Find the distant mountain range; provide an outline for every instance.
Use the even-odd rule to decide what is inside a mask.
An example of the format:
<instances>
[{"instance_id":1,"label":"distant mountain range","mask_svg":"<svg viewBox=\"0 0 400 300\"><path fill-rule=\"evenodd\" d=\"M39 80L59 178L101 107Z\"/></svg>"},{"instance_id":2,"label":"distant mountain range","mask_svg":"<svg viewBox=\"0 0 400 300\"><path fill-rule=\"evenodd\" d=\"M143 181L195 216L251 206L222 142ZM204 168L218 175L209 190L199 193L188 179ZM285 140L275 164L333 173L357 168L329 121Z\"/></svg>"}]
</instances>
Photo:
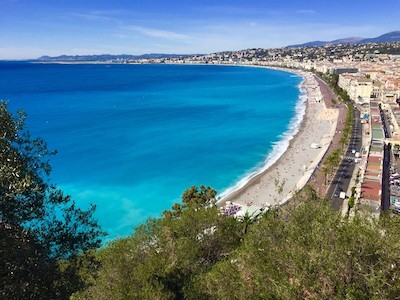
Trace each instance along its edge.
<instances>
[{"instance_id":1,"label":"distant mountain range","mask_svg":"<svg viewBox=\"0 0 400 300\"><path fill-rule=\"evenodd\" d=\"M392 42L396 42L400 41L400 31L393 31L374 38L369 38L351 37L339 39L331 41L314 41L301 44L286 46L289 47L304 47L323 46L327 45L348 44L356 44L373 43Z\"/></svg>"},{"instance_id":2,"label":"distant mountain range","mask_svg":"<svg viewBox=\"0 0 400 300\"><path fill-rule=\"evenodd\" d=\"M62 55L53 57L49 56L41 56L35 61L44 62L99 62L123 60L153 59L172 58L183 58L202 54L161 54L155 53L157 54L130 55L126 54L116 55L107 54L97 55ZM291 45L286 47L307 47L331 45L344 44L356 44L371 43L394 42L400 42L400 31L393 31L374 38L349 37L330 41L313 41L301 44Z\"/></svg>"},{"instance_id":3,"label":"distant mountain range","mask_svg":"<svg viewBox=\"0 0 400 300\"><path fill-rule=\"evenodd\" d=\"M100 55L64 55L52 57L48 56L42 56L35 60L37 61L46 62L90 62L103 61L101 62L108 61L124 60L143 59L154 59L182 57L188 57L193 55L183 54L153 54L133 55L129 55L125 54L119 55L104 54Z\"/></svg>"}]
</instances>

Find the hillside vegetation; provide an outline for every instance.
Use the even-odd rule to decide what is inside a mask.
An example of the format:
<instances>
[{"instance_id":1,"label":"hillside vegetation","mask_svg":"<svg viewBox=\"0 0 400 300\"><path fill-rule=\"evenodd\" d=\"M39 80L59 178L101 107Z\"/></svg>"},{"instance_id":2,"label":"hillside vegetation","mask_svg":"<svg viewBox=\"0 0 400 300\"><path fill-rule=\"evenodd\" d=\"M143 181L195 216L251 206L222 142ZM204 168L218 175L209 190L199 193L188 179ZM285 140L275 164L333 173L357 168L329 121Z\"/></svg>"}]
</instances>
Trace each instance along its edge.
<instances>
[{"instance_id":1,"label":"hillside vegetation","mask_svg":"<svg viewBox=\"0 0 400 300\"><path fill-rule=\"evenodd\" d=\"M159 218L151 219L138 227L132 236L112 241L99 249L102 232L92 216L94 208L84 211L76 207L71 199L49 183L48 152L44 141L30 138L29 133L24 127L24 115L12 116L3 102L0 106L1 167L0 182L0 299L240 299L400 299L400 241L399 236L400 218L383 215L378 219L372 219L362 212L349 219L334 211L328 201L318 198L314 190L307 186L287 206L273 208L257 217L246 215L240 220L222 215L215 203L216 191L209 187L191 187L183 193L181 203L175 204Z\"/></svg>"},{"instance_id":2,"label":"hillside vegetation","mask_svg":"<svg viewBox=\"0 0 400 300\"><path fill-rule=\"evenodd\" d=\"M211 205L213 192L210 188L192 188L183 194L183 205L178 205L158 219L153 219L138 227L134 236L112 242L97 253L101 266L98 276L91 279L92 286L82 293L77 294L74 299L397 299L400 294L400 243L398 230L400 219L383 216L377 221L360 214L351 219L343 219L340 214L332 210L329 202L318 198L309 186L286 207L273 209L251 224L251 218L245 218L242 222L220 215L217 207Z\"/></svg>"}]
</instances>

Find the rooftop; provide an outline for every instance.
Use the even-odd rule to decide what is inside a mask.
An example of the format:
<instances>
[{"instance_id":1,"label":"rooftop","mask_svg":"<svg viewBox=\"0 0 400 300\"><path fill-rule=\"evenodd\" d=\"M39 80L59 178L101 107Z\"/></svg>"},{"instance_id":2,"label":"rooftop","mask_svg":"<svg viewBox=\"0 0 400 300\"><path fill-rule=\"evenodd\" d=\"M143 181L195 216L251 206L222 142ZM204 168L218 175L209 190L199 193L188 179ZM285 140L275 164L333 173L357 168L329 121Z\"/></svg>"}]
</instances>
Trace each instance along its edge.
<instances>
[{"instance_id":1,"label":"rooftop","mask_svg":"<svg viewBox=\"0 0 400 300\"><path fill-rule=\"evenodd\" d=\"M370 180L364 180L364 181L361 188L361 197L365 199L377 201L380 201L381 199L381 183L379 182L374 181Z\"/></svg>"}]
</instances>

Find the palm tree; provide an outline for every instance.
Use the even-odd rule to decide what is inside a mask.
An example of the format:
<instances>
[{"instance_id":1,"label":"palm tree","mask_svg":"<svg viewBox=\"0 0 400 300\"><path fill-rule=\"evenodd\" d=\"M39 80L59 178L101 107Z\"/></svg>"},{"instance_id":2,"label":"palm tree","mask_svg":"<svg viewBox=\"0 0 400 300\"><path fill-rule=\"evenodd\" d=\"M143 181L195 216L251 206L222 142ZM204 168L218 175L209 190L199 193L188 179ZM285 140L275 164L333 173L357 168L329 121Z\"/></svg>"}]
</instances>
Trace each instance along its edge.
<instances>
[{"instance_id":1,"label":"palm tree","mask_svg":"<svg viewBox=\"0 0 400 300\"><path fill-rule=\"evenodd\" d=\"M324 185L328 184L327 183L327 177L330 172L330 170L329 166L328 166L325 164L324 164L321 169L321 170L324 175Z\"/></svg>"},{"instance_id":2,"label":"palm tree","mask_svg":"<svg viewBox=\"0 0 400 300\"><path fill-rule=\"evenodd\" d=\"M243 228L242 231L243 235L245 235L250 224L251 224L257 220L262 216L263 212L262 210L257 210L250 214L249 211L246 211L244 215L238 216L237 219L239 221L243 224Z\"/></svg>"}]
</instances>

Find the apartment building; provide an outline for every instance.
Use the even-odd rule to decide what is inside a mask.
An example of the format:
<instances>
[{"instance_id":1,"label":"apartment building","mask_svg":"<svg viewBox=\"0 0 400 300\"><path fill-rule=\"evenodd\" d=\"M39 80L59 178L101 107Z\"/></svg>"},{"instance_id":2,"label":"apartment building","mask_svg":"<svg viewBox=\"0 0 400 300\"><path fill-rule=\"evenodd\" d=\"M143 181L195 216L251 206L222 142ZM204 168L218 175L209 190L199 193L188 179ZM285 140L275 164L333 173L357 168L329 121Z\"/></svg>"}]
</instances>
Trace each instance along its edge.
<instances>
[{"instance_id":1,"label":"apartment building","mask_svg":"<svg viewBox=\"0 0 400 300\"><path fill-rule=\"evenodd\" d=\"M373 85L373 81L369 78L368 78L363 74L357 73L355 74L345 73L339 75L338 85L347 92L350 98L355 101L359 103L368 102L372 94L374 89Z\"/></svg>"}]
</instances>

